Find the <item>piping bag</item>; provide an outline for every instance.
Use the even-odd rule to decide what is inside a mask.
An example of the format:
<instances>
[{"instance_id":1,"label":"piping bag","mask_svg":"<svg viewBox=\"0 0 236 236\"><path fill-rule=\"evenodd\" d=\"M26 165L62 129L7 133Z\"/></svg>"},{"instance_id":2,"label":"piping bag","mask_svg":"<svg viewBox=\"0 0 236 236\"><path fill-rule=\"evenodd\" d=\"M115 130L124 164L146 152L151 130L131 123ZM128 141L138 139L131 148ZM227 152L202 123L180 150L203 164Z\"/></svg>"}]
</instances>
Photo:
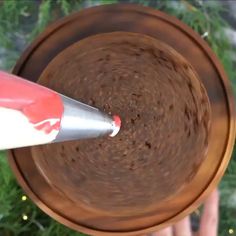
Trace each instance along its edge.
<instances>
[{"instance_id":1,"label":"piping bag","mask_svg":"<svg viewBox=\"0 0 236 236\"><path fill-rule=\"evenodd\" d=\"M72 99L47 88L14 75L0 71L0 150L22 147L44 144L49 143L92 138L103 136L114 136L120 131L121 121L119 116L110 116L93 107Z\"/></svg>"}]
</instances>

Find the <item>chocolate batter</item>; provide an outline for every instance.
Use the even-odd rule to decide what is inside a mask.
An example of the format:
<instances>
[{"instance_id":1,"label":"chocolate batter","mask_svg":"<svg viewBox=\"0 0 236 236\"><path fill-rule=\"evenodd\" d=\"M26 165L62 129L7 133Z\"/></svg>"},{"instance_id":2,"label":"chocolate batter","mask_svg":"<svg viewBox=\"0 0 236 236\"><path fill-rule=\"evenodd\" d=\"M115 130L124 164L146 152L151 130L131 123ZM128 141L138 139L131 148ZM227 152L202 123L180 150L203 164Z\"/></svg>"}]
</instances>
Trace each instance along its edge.
<instances>
[{"instance_id":1,"label":"chocolate batter","mask_svg":"<svg viewBox=\"0 0 236 236\"><path fill-rule=\"evenodd\" d=\"M40 78L39 82L48 87L68 96L101 109L107 113L118 114L122 120L122 127L120 133L114 138L104 138L39 146L32 148L34 160L47 179L61 194L65 195L76 204L82 204L86 207L112 214L142 212L156 202L172 197L194 177L206 155L207 151L210 122L210 107L206 92L190 64L177 52L165 44L153 38L141 34L122 32L116 32L93 36L85 39L71 46L58 55L48 66Z\"/></svg>"}]
</instances>

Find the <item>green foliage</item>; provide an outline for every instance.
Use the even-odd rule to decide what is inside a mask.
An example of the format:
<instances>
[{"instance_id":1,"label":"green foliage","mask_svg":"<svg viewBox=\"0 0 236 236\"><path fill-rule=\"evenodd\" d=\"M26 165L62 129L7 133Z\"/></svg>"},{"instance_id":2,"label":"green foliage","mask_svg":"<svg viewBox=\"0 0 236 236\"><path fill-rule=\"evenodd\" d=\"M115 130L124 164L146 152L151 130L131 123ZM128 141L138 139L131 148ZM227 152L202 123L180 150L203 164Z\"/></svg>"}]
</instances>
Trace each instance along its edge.
<instances>
[{"instance_id":1,"label":"green foliage","mask_svg":"<svg viewBox=\"0 0 236 236\"><path fill-rule=\"evenodd\" d=\"M100 5L111 4L119 3L118 2L118 0L101 0L100 3Z\"/></svg>"},{"instance_id":2,"label":"green foliage","mask_svg":"<svg viewBox=\"0 0 236 236\"><path fill-rule=\"evenodd\" d=\"M35 7L32 1L28 1L26 5L24 1L11 0L3 1L0 0L0 57L3 53L2 57L5 56L1 49L7 49L5 53L7 54L7 60L2 61L2 67L9 69L13 66L20 53L15 43L15 39L20 37L23 38L28 36L23 34L23 27L19 27L19 25L23 25L24 19L27 19L30 13ZM1 60L0 65L1 67Z\"/></svg>"},{"instance_id":3,"label":"green foliage","mask_svg":"<svg viewBox=\"0 0 236 236\"><path fill-rule=\"evenodd\" d=\"M8 48L13 46L10 41L12 32L16 33L19 32L18 29L20 22L23 17L28 15L28 11L29 11L31 7L31 1L30 4L25 4L25 2L24 1L20 1L14 0L16 1L6 1L0 2L0 26L1 24L0 31L0 37L1 39L0 44Z\"/></svg>"},{"instance_id":4,"label":"green foliage","mask_svg":"<svg viewBox=\"0 0 236 236\"><path fill-rule=\"evenodd\" d=\"M39 7L38 16L38 21L37 19L36 25L31 35L30 34L30 39L34 39L38 34L42 32L49 23L62 16L68 15L74 11L79 10L81 7L81 0L69 0L71 1L65 0L43 0Z\"/></svg>"},{"instance_id":5,"label":"green foliage","mask_svg":"<svg viewBox=\"0 0 236 236\"><path fill-rule=\"evenodd\" d=\"M20 214L23 213L20 209L22 208L22 203L20 200L21 194L22 196L22 191L18 185L17 186L13 176L6 161L6 156L4 152L0 152L0 171L1 175L0 182L1 189L0 194L0 229L1 235L16 235L19 233L23 232L27 226L22 225L21 222L22 219ZM18 214L14 214L14 212L18 212ZM24 211L28 209L23 209Z\"/></svg>"},{"instance_id":6,"label":"green foliage","mask_svg":"<svg viewBox=\"0 0 236 236\"><path fill-rule=\"evenodd\" d=\"M38 1L29 0L0 0L0 68L8 70L12 68L25 46L40 33L41 33L48 24L61 17L86 7L99 4L109 4L121 2L121 0L45 0ZM40 210L28 199L25 201L20 200L23 193L22 189L18 186L7 163L5 152L0 152L0 235L9 236L13 235L26 236L30 235L41 236L56 236L61 235L65 236L84 235L75 232L54 221ZM129 0L130 3L137 3L159 9L180 19L201 35L205 35L205 39L221 60L228 75L233 84L234 91L236 92L236 71L233 65L232 58L232 53L236 53L236 50L232 48L229 39L225 36L223 27L228 25L222 18L221 13L226 10L215 1L204 1L203 5L201 1L195 0L188 1L184 0L177 1L173 0ZM220 236L228 235L227 230L230 228L236 229L236 224L234 221L236 214L236 150L235 148L232 160L220 185L221 195L220 218ZM25 213L28 217L28 220L24 221L21 216Z\"/></svg>"},{"instance_id":7,"label":"green foliage","mask_svg":"<svg viewBox=\"0 0 236 236\"><path fill-rule=\"evenodd\" d=\"M43 31L46 26L47 26L50 21L51 17L51 0L44 0L40 5L39 9L38 18L36 25L36 26L33 31L31 37L34 38L41 32Z\"/></svg>"},{"instance_id":8,"label":"green foliage","mask_svg":"<svg viewBox=\"0 0 236 236\"><path fill-rule=\"evenodd\" d=\"M68 1L64 0L57 0L57 3L61 5L61 8L64 14L67 15L71 13L72 11L72 6Z\"/></svg>"}]
</instances>

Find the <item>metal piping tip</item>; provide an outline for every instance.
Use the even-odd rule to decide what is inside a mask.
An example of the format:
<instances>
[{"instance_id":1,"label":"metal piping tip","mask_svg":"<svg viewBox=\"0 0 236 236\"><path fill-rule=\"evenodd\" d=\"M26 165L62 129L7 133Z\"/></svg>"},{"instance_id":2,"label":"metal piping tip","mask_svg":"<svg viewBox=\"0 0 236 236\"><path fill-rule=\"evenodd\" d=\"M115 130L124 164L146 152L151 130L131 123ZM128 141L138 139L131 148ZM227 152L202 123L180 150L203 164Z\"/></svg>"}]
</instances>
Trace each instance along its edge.
<instances>
[{"instance_id":1,"label":"metal piping tip","mask_svg":"<svg viewBox=\"0 0 236 236\"><path fill-rule=\"evenodd\" d=\"M112 128L113 126L113 132L108 136L113 137L115 136L119 133L121 125L121 120L119 116L115 115L113 117Z\"/></svg>"},{"instance_id":2,"label":"metal piping tip","mask_svg":"<svg viewBox=\"0 0 236 236\"><path fill-rule=\"evenodd\" d=\"M121 121L120 117L116 115L112 117L104 113L98 109L72 99L60 94L63 102L64 108L64 112L61 121L60 129L58 134L54 142L68 141L73 140L86 139L107 136L113 137L117 135L120 129L121 125Z\"/></svg>"}]
</instances>

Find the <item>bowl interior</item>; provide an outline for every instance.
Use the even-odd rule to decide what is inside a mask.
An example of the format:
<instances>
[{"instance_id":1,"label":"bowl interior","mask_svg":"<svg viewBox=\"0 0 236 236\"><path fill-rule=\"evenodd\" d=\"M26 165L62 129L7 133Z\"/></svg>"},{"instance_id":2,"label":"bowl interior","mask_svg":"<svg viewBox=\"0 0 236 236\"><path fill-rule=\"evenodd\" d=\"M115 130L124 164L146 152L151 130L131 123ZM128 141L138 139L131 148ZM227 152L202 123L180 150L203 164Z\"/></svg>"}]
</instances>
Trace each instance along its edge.
<instances>
[{"instance_id":1,"label":"bowl interior","mask_svg":"<svg viewBox=\"0 0 236 236\"><path fill-rule=\"evenodd\" d=\"M211 118L209 101L205 90L192 66L178 53L171 47L156 39L142 34L122 32L116 32L92 36L78 42L67 48L54 58L41 75L38 82L65 95L96 107L110 114L117 114L121 116L122 122L122 128L119 134L114 138L102 138L90 140L67 142L33 147L31 151L35 162L39 170L51 186L77 204L94 211L101 211L109 214L132 215L146 211L156 204L174 197L179 191L193 179L206 156L208 145L210 122Z\"/></svg>"}]
</instances>

